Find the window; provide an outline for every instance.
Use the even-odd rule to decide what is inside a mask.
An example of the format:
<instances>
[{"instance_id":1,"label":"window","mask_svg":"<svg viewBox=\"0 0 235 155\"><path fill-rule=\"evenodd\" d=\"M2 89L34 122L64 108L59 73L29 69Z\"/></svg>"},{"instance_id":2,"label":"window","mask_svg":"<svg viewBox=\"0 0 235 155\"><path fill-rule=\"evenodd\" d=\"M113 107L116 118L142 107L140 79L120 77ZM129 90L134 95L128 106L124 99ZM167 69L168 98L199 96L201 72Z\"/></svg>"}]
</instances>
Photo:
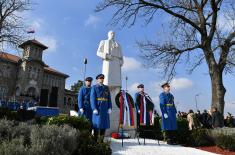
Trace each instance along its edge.
<instances>
[{"instance_id":1,"label":"window","mask_svg":"<svg viewBox=\"0 0 235 155\"><path fill-rule=\"evenodd\" d=\"M49 85L50 83L50 76L48 75L46 75L46 84Z\"/></svg>"},{"instance_id":2,"label":"window","mask_svg":"<svg viewBox=\"0 0 235 155\"><path fill-rule=\"evenodd\" d=\"M34 56L37 57L38 55L38 50L37 46L34 50Z\"/></svg>"},{"instance_id":3,"label":"window","mask_svg":"<svg viewBox=\"0 0 235 155\"><path fill-rule=\"evenodd\" d=\"M6 69L6 77L10 77L11 69L12 68L8 65Z\"/></svg>"},{"instance_id":4,"label":"window","mask_svg":"<svg viewBox=\"0 0 235 155\"><path fill-rule=\"evenodd\" d=\"M35 66L33 69L33 74L32 78L35 79L37 78L37 70Z\"/></svg>"},{"instance_id":5,"label":"window","mask_svg":"<svg viewBox=\"0 0 235 155\"><path fill-rule=\"evenodd\" d=\"M4 87L1 87L0 85L0 98L5 98L7 95L8 90Z\"/></svg>"},{"instance_id":6,"label":"window","mask_svg":"<svg viewBox=\"0 0 235 155\"><path fill-rule=\"evenodd\" d=\"M28 71L28 78L32 78L32 68L33 67L29 66Z\"/></svg>"},{"instance_id":7,"label":"window","mask_svg":"<svg viewBox=\"0 0 235 155\"><path fill-rule=\"evenodd\" d=\"M39 69L38 68L37 78L39 78L41 70Z\"/></svg>"},{"instance_id":8,"label":"window","mask_svg":"<svg viewBox=\"0 0 235 155\"><path fill-rule=\"evenodd\" d=\"M10 77L11 69L11 67L9 65L5 64L4 65L3 63L2 68L0 71L0 77Z\"/></svg>"}]
</instances>

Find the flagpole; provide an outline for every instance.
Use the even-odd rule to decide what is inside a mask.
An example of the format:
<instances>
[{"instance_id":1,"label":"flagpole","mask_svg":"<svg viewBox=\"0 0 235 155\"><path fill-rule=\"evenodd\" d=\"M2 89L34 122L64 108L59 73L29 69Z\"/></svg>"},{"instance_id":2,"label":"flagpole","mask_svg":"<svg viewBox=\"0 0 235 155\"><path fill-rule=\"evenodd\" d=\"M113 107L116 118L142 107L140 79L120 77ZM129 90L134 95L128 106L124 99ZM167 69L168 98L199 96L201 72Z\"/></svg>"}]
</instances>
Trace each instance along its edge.
<instances>
[{"instance_id":1,"label":"flagpole","mask_svg":"<svg viewBox=\"0 0 235 155\"><path fill-rule=\"evenodd\" d=\"M27 30L27 34L28 34L30 39L33 38L31 39L35 39L36 33L35 35L35 30L33 28L29 28L31 29Z\"/></svg>"},{"instance_id":2,"label":"flagpole","mask_svg":"<svg viewBox=\"0 0 235 155\"><path fill-rule=\"evenodd\" d=\"M127 86L128 78L127 75L125 79L126 81L126 93L127 91Z\"/></svg>"},{"instance_id":3,"label":"flagpole","mask_svg":"<svg viewBox=\"0 0 235 155\"><path fill-rule=\"evenodd\" d=\"M84 75L83 79L84 79L83 84L85 87L85 82L86 70L86 66L88 62L86 57L84 60Z\"/></svg>"}]
</instances>

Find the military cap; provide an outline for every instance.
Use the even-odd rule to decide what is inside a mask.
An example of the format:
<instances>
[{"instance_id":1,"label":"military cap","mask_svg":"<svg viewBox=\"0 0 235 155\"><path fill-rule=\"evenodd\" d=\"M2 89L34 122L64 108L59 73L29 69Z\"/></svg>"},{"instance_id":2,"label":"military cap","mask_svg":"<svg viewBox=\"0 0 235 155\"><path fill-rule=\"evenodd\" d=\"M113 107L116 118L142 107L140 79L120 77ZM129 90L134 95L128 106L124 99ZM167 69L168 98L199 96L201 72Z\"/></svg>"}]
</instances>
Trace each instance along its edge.
<instances>
[{"instance_id":1,"label":"military cap","mask_svg":"<svg viewBox=\"0 0 235 155\"><path fill-rule=\"evenodd\" d=\"M165 83L160 86L163 88L167 86L167 87L171 87L170 86L168 82Z\"/></svg>"},{"instance_id":2,"label":"military cap","mask_svg":"<svg viewBox=\"0 0 235 155\"><path fill-rule=\"evenodd\" d=\"M98 74L96 77L96 79L104 78L105 76L102 74Z\"/></svg>"},{"instance_id":3,"label":"military cap","mask_svg":"<svg viewBox=\"0 0 235 155\"><path fill-rule=\"evenodd\" d=\"M92 81L94 79L91 77L86 77L85 81Z\"/></svg>"},{"instance_id":4,"label":"military cap","mask_svg":"<svg viewBox=\"0 0 235 155\"><path fill-rule=\"evenodd\" d=\"M138 88L144 88L144 86L145 85L141 84L136 87Z\"/></svg>"}]
</instances>

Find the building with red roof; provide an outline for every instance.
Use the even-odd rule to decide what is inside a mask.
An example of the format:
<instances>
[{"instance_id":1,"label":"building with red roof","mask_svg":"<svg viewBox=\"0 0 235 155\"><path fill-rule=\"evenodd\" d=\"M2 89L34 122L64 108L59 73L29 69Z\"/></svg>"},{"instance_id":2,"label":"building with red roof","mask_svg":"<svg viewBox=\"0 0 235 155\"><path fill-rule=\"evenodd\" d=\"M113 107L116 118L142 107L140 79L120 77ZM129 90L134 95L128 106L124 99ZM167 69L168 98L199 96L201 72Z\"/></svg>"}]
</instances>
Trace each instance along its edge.
<instances>
[{"instance_id":1,"label":"building with red roof","mask_svg":"<svg viewBox=\"0 0 235 155\"><path fill-rule=\"evenodd\" d=\"M33 40L29 40L21 44L19 47L23 49L22 55L21 57L4 52L0 52L0 99L8 100L13 98L16 99L23 100L27 99L34 100L41 106L58 107L63 110L65 105L66 99L65 84L66 80L69 76L68 75L50 67L42 60L43 53L48 47L38 41L34 39Z\"/></svg>"}]
</instances>

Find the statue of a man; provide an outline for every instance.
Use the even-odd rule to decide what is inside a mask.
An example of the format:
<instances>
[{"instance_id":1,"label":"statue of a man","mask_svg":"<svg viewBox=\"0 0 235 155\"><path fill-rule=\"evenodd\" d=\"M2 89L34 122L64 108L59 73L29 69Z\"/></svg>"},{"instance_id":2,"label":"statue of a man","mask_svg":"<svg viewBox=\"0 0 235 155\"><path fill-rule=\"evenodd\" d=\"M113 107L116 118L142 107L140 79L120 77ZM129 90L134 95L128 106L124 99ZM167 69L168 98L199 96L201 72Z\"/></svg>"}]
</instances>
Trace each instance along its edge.
<instances>
[{"instance_id":1,"label":"statue of a man","mask_svg":"<svg viewBox=\"0 0 235 155\"><path fill-rule=\"evenodd\" d=\"M99 45L99 47L97 51L97 56L101 57L103 60L103 67L102 72L105 76L104 84L112 87L115 86L121 87L121 68L123 65L123 57L120 45L114 40L115 34L115 32L113 31L109 31L108 34L108 40L102 40Z\"/></svg>"}]
</instances>

